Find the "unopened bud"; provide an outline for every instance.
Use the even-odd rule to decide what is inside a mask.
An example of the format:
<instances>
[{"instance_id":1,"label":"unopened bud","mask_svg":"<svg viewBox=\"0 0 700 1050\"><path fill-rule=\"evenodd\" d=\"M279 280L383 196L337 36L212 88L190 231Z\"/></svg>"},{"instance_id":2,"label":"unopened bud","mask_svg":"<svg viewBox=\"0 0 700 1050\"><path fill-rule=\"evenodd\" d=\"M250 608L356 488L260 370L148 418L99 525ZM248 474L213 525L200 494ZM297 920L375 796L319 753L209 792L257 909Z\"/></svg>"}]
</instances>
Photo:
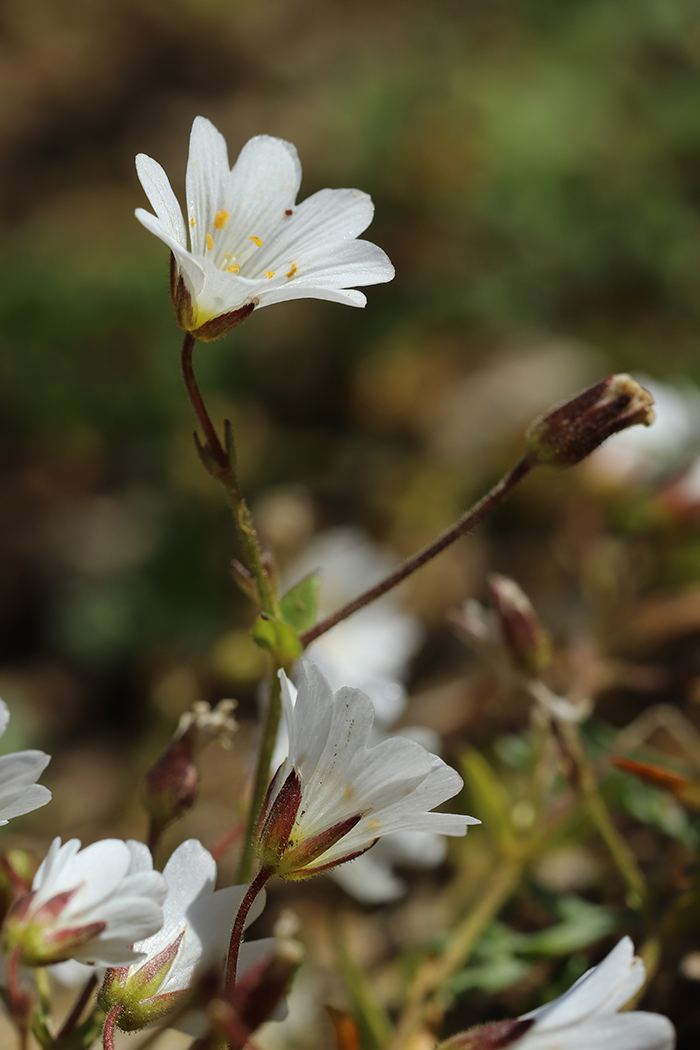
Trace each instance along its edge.
<instances>
[{"instance_id":1,"label":"unopened bud","mask_svg":"<svg viewBox=\"0 0 700 1050\"><path fill-rule=\"evenodd\" d=\"M196 760L201 749L212 740L216 740L225 748L231 747L231 738L236 729L236 723L232 713L235 707L235 700L223 700L213 709L206 702L197 702L192 709L183 715L170 745L145 775L142 790L143 802L155 828L161 831L193 807L197 799L199 790L199 771Z\"/></svg>"},{"instance_id":2,"label":"unopened bud","mask_svg":"<svg viewBox=\"0 0 700 1050\"><path fill-rule=\"evenodd\" d=\"M535 1018L520 1018L484 1024L457 1034L439 1045L438 1050L504 1050L521 1039L534 1023Z\"/></svg>"},{"instance_id":3,"label":"unopened bud","mask_svg":"<svg viewBox=\"0 0 700 1050\"><path fill-rule=\"evenodd\" d=\"M510 661L515 669L528 677L536 677L549 662L551 651L549 636L542 625L529 599L516 582L507 577L494 574L489 577L489 587L498 620L502 641Z\"/></svg>"},{"instance_id":4,"label":"unopened bud","mask_svg":"<svg viewBox=\"0 0 700 1050\"><path fill-rule=\"evenodd\" d=\"M650 393L628 374L613 375L545 414L533 423L527 433L528 454L536 463L558 467L572 466L586 457L614 433L636 424L651 425L655 417L652 407L653 399Z\"/></svg>"},{"instance_id":5,"label":"unopened bud","mask_svg":"<svg viewBox=\"0 0 700 1050\"><path fill-rule=\"evenodd\" d=\"M136 970L126 967L108 968L98 998L98 1006L107 1012L114 1006L120 1006L120 1011L116 1026L123 1031L137 1031L149 1024L154 1023L173 1011L186 997L188 992L179 990L158 994L172 967L184 935L184 930L172 943Z\"/></svg>"}]
</instances>

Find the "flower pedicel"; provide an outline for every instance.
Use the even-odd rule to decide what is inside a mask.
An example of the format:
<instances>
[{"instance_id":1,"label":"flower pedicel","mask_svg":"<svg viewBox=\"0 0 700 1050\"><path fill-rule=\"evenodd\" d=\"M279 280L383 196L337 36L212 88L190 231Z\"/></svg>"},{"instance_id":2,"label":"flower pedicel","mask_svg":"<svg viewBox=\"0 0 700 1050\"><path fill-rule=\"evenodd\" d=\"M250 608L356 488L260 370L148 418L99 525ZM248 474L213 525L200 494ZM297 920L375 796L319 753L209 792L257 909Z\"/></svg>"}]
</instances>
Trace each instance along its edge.
<instances>
[{"instance_id":1,"label":"flower pedicel","mask_svg":"<svg viewBox=\"0 0 700 1050\"><path fill-rule=\"evenodd\" d=\"M156 215L137 208L135 217L172 250L171 291L178 325L205 342L220 337L247 317L255 308L291 299L311 297L364 307L367 298L354 287L387 282L395 275L391 262L379 246L357 238L373 220L373 203L367 194L355 189L324 189L296 205L302 170L294 145L281 139L264 135L254 137L244 146L234 166L230 168L226 142L211 122L199 115L192 126L186 176L186 221L163 168L153 159L141 153L136 158L137 173Z\"/></svg>"}]
</instances>

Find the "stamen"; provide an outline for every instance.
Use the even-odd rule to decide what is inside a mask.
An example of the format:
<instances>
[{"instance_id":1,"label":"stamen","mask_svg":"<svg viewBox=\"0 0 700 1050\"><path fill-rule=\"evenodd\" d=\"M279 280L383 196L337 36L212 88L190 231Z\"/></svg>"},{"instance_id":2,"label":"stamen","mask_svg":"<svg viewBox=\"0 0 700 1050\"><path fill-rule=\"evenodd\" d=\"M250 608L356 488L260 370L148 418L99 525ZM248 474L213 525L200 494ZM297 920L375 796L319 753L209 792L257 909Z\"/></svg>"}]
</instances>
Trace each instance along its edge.
<instances>
[{"instance_id":1,"label":"stamen","mask_svg":"<svg viewBox=\"0 0 700 1050\"><path fill-rule=\"evenodd\" d=\"M214 225L217 230L223 229L226 225L230 217L230 213L226 210L222 209L217 212L214 219Z\"/></svg>"},{"instance_id":2,"label":"stamen","mask_svg":"<svg viewBox=\"0 0 700 1050\"><path fill-rule=\"evenodd\" d=\"M255 236L249 236L249 238L256 246L261 247L263 242L262 241L259 237Z\"/></svg>"},{"instance_id":3,"label":"stamen","mask_svg":"<svg viewBox=\"0 0 700 1050\"><path fill-rule=\"evenodd\" d=\"M291 264L290 271L286 275L287 278L290 279L296 275L298 271L297 268L296 263L292 262Z\"/></svg>"},{"instance_id":4,"label":"stamen","mask_svg":"<svg viewBox=\"0 0 700 1050\"><path fill-rule=\"evenodd\" d=\"M293 210L291 209L286 209L285 211L285 215L289 217L290 216L293 214Z\"/></svg>"},{"instance_id":5,"label":"stamen","mask_svg":"<svg viewBox=\"0 0 700 1050\"><path fill-rule=\"evenodd\" d=\"M206 233L206 241L207 249L211 251L214 245L213 238L210 232L208 230Z\"/></svg>"},{"instance_id":6,"label":"stamen","mask_svg":"<svg viewBox=\"0 0 700 1050\"><path fill-rule=\"evenodd\" d=\"M227 267L227 272L235 274L239 272L241 268L241 264L233 264Z\"/></svg>"},{"instance_id":7,"label":"stamen","mask_svg":"<svg viewBox=\"0 0 700 1050\"><path fill-rule=\"evenodd\" d=\"M189 221L190 227L194 227L196 223L195 217L193 216L192 216Z\"/></svg>"},{"instance_id":8,"label":"stamen","mask_svg":"<svg viewBox=\"0 0 700 1050\"><path fill-rule=\"evenodd\" d=\"M271 271L265 270L265 274L268 279L272 279L275 275L275 271Z\"/></svg>"}]
</instances>

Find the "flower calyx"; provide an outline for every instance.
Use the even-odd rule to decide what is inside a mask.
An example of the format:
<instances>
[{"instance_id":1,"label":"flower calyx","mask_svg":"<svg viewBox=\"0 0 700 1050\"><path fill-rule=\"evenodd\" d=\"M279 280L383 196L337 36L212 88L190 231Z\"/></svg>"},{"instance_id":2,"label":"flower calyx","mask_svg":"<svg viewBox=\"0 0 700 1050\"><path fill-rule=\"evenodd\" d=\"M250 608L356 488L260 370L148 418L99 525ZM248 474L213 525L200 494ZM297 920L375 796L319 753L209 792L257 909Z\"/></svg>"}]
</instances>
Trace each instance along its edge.
<instances>
[{"instance_id":1,"label":"flower calyx","mask_svg":"<svg viewBox=\"0 0 700 1050\"><path fill-rule=\"evenodd\" d=\"M564 468L575 465L596 449L611 435L636 424L651 425L655 419L652 395L628 374L613 375L546 413L531 425L526 436L528 453L532 461L538 464Z\"/></svg>"},{"instance_id":2,"label":"flower calyx","mask_svg":"<svg viewBox=\"0 0 700 1050\"><path fill-rule=\"evenodd\" d=\"M527 595L513 579L493 573L488 580L490 594L495 611L502 641L513 669L528 678L536 678L549 663L551 654L550 639Z\"/></svg>"},{"instance_id":3,"label":"flower calyx","mask_svg":"<svg viewBox=\"0 0 700 1050\"><path fill-rule=\"evenodd\" d=\"M79 925L62 927L58 922L77 892L77 888L56 894L34 911L31 907L37 893L31 891L16 900L9 912L4 926L3 941L6 951L21 950L20 963L28 966L44 966L70 959L75 952L105 930L107 923L99 921Z\"/></svg>"},{"instance_id":4,"label":"flower calyx","mask_svg":"<svg viewBox=\"0 0 700 1050\"><path fill-rule=\"evenodd\" d=\"M518 1018L484 1024L457 1034L439 1045L438 1050L503 1050L522 1038L534 1023L534 1018Z\"/></svg>"},{"instance_id":5,"label":"flower calyx","mask_svg":"<svg viewBox=\"0 0 700 1050\"><path fill-rule=\"evenodd\" d=\"M98 997L98 1005L107 1012L118 1005L120 1010L116 1025L123 1031L136 1031L157 1021L176 1008L188 993L184 990L177 990L158 995L158 991L167 977L177 956L184 934L183 930L172 943L137 969L126 967L115 967L107 970Z\"/></svg>"},{"instance_id":6,"label":"flower calyx","mask_svg":"<svg viewBox=\"0 0 700 1050\"><path fill-rule=\"evenodd\" d=\"M180 328L190 333L198 339L205 342L213 341L223 336L242 323L253 311L258 304L258 300L254 298L240 306L225 313L202 320L202 315L195 302L182 272L178 270L178 265L172 253L170 259L170 289L176 321Z\"/></svg>"},{"instance_id":7,"label":"flower calyx","mask_svg":"<svg viewBox=\"0 0 700 1050\"><path fill-rule=\"evenodd\" d=\"M279 790L274 796L275 777L271 784L258 823L256 835L256 851L262 866L272 874L294 881L306 878L350 860L369 847L340 858L326 865L308 867L352 830L362 818L362 814L358 813L338 822L319 832L307 837L295 837L294 829L302 797L302 785L298 772L293 767Z\"/></svg>"}]
</instances>

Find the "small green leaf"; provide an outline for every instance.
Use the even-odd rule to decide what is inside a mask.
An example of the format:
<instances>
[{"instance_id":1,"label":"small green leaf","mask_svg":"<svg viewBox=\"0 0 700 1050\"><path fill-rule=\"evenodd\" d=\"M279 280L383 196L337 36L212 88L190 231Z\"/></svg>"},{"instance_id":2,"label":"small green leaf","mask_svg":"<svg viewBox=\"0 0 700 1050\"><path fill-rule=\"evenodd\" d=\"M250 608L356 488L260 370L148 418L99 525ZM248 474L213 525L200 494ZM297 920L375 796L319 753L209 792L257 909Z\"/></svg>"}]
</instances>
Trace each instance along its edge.
<instances>
[{"instance_id":1,"label":"small green leaf","mask_svg":"<svg viewBox=\"0 0 700 1050\"><path fill-rule=\"evenodd\" d=\"M257 618L252 629L252 636L257 645L274 656L282 666L287 667L294 663L302 651L302 647L296 632L285 622L261 613Z\"/></svg>"},{"instance_id":2,"label":"small green leaf","mask_svg":"<svg viewBox=\"0 0 700 1050\"><path fill-rule=\"evenodd\" d=\"M601 905L593 904L575 895L568 895L557 901L556 910L562 921L541 931L527 935L522 940L518 950L521 954L532 955L558 956L569 955L581 950L598 941L613 931L618 924L618 918L610 909Z\"/></svg>"},{"instance_id":3,"label":"small green leaf","mask_svg":"<svg viewBox=\"0 0 700 1050\"><path fill-rule=\"evenodd\" d=\"M317 617L318 594L321 581L321 572L315 571L306 576L283 596L280 601L280 617L299 634L303 633L315 624Z\"/></svg>"}]
</instances>

